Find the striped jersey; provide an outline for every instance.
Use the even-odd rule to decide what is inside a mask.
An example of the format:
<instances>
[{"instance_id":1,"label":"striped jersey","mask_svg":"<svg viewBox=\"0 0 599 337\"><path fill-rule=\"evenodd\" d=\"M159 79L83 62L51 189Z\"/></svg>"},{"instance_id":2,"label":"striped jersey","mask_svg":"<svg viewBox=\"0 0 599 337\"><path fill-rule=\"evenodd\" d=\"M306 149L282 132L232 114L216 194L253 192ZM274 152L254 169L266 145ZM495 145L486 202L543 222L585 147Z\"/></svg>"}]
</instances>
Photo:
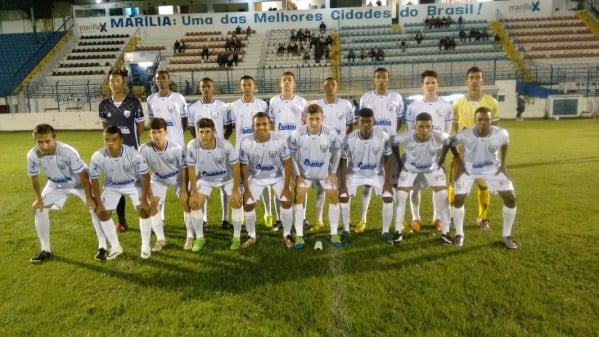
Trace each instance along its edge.
<instances>
[{"instance_id":1,"label":"striped jersey","mask_svg":"<svg viewBox=\"0 0 599 337\"><path fill-rule=\"evenodd\" d=\"M254 98L251 102L247 103L243 101L243 97L230 104L229 108L229 113L232 123L235 124L236 140L236 148L238 148L243 137L254 133L253 126L253 121L252 119L255 113L260 112L268 112L268 105L263 99Z\"/></svg>"},{"instance_id":2,"label":"striped jersey","mask_svg":"<svg viewBox=\"0 0 599 337\"><path fill-rule=\"evenodd\" d=\"M280 94L271 98L269 104L269 116L274 125L274 131L285 136L287 140L294 131L300 127L303 123L303 116L304 110L307 105L307 101L303 98L299 96L294 96L289 100L284 100Z\"/></svg>"},{"instance_id":3,"label":"striped jersey","mask_svg":"<svg viewBox=\"0 0 599 337\"><path fill-rule=\"evenodd\" d=\"M492 114L492 121L495 122L500 119L499 108L497 100L491 96L484 93L482 97L479 101L470 101L466 95L454 101L453 106L453 116L458 125L458 131L459 131L465 128L474 127L474 112L480 107L486 107L490 109Z\"/></svg>"},{"instance_id":4,"label":"striped jersey","mask_svg":"<svg viewBox=\"0 0 599 337\"><path fill-rule=\"evenodd\" d=\"M43 155L39 150L37 146L31 149L27 155L27 172L29 176L38 176L42 170L49 180L66 188L80 185L79 173L87 169L87 167L80 157L76 149L69 145L56 140L56 146L54 154L50 155Z\"/></svg>"},{"instance_id":5,"label":"striped jersey","mask_svg":"<svg viewBox=\"0 0 599 337\"><path fill-rule=\"evenodd\" d=\"M130 96L125 96L122 102L115 102L110 98L102 100L99 105L99 117L100 121L109 125L115 126L119 127L123 136L123 144L133 147L137 149L139 146L139 138L137 126L137 123L144 122L144 116L141 104L138 99Z\"/></svg>"},{"instance_id":6,"label":"striped jersey","mask_svg":"<svg viewBox=\"0 0 599 337\"><path fill-rule=\"evenodd\" d=\"M501 163L499 156L499 151L502 146L509 144L509 139L508 132L504 129L496 126L492 126L489 135L485 137L479 137L473 128L468 128L461 131L455 136L456 142L462 145L464 156L464 162L466 171L470 174L482 174L495 173L498 167Z\"/></svg>"},{"instance_id":7,"label":"striped jersey","mask_svg":"<svg viewBox=\"0 0 599 337\"><path fill-rule=\"evenodd\" d=\"M264 142L259 142L252 136L246 136L241 142L239 149L239 159L240 163L248 166L250 177L261 180L273 180L284 176L284 166L283 162L290 157L290 152L284 137L271 131L268 140Z\"/></svg>"},{"instance_id":8,"label":"striped jersey","mask_svg":"<svg viewBox=\"0 0 599 337\"><path fill-rule=\"evenodd\" d=\"M379 129L373 129L370 139L363 139L360 134L360 130L355 130L348 135L344 142L341 157L347 160L348 166L348 172L362 178L370 178L374 176L383 174L383 158L392 154L390 139L386 132Z\"/></svg>"},{"instance_id":9,"label":"striped jersey","mask_svg":"<svg viewBox=\"0 0 599 337\"><path fill-rule=\"evenodd\" d=\"M187 149L187 155L186 160L188 166L195 166L196 179L216 183L224 183L232 179L232 166L239 161L238 155L231 144L223 138L219 137L215 137L215 144L213 148L209 149L203 149L199 139L195 139L189 142Z\"/></svg>"},{"instance_id":10,"label":"striped jersey","mask_svg":"<svg viewBox=\"0 0 599 337\"><path fill-rule=\"evenodd\" d=\"M133 148L126 145L122 145L120 155L116 157L112 157L104 147L93 154L90 164L90 179L98 179L103 172L104 174L103 185L110 186L116 187L131 184L137 181L141 175L148 173L149 168L146 162L138 151Z\"/></svg>"},{"instance_id":11,"label":"striped jersey","mask_svg":"<svg viewBox=\"0 0 599 337\"><path fill-rule=\"evenodd\" d=\"M225 103L214 98L211 102L204 102L200 99L189 106L188 111L189 109L188 125L196 130L196 134L198 134L198 130L196 126L197 121L203 118L211 119L215 123L216 135L219 137L224 137L224 126L229 125L232 123Z\"/></svg>"},{"instance_id":12,"label":"striped jersey","mask_svg":"<svg viewBox=\"0 0 599 337\"><path fill-rule=\"evenodd\" d=\"M420 113L429 113L432 117L433 130L450 134L452 129L453 117L452 106L449 102L438 96L435 101L428 101L420 100L414 101L407 106L406 113L406 126L409 131L415 128L416 118Z\"/></svg>"},{"instance_id":13,"label":"striped jersey","mask_svg":"<svg viewBox=\"0 0 599 337\"><path fill-rule=\"evenodd\" d=\"M308 126L304 125L295 131L291 136L288 142L291 153L300 171L299 174L305 178L310 179L326 179L330 172L334 172L330 166L331 162L330 160L334 153L341 150L342 145L342 141L335 131L326 126L322 126L319 133L313 135L309 133Z\"/></svg>"},{"instance_id":14,"label":"striped jersey","mask_svg":"<svg viewBox=\"0 0 599 337\"><path fill-rule=\"evenodd\" d=\"M390 137L396 134L398 129L397 120L402 118L404 105L402 97L400 94L393 91L389 91L384 95L378 95L374 90L363 95L360 100L360 109L365 108L369 108L374 111L375 123L375 128L379 128L385 131Z\"/></svg>"},{"instance_id":15,"label":"striped jersey","mask_svg":"<svg viewBox=\"0 0 599 337\"><path fill-rule=\"evenodd\" d=\"M343 139L346 135L347 125L352 125L355 119L354 109L351 103L345 99L337 98L336 102L331 104L326 101L326 97L317 101L317 104L322 107L324 115L324 124L336 131Z\"/></svg>"},{"instance_id":16,"label":"striped jersey","mask_svg":"<svg viewBox=\"0 0 599 337\"><path fill-rule=\"evenodd\" d=\"M184 149L177 143L171 143L167 141L164 149L160 151L154 145L151 141L144 144L140 147L139 151L153 173L151 177L152 181L176 180L180 174L181 170L187 167Z\"/></svg>"},{"instance_id":17,"label":"striped jersey","mask_svg":"<svg viewBox=\"0 0 599 337\"><path fill-rule=\"evenodd\" d=\"M175 92L169 92L168 96L162 97L157 93L150 95L147 100L148 114L151 117L156 117L163 118L167 124L167 139L171 142L179 144L185 148L184 133L186 126L182 124L182 118L188 118L188 113L187 104L183 95Z\"/></svg>"},{"instance_id":18,"label":"striped jersey","mask_svg":"<svg viewBox=\"0 0 599 337\"><path fill-rule=\"evenodd\" d=\"M432 131L428 140L421 142L416 137L416 132L413 130L408 130L397 135L393 139L393 143L403 145L404 151L402 158L403 164L405 169L410 172L430 172L439 168L438 163L444 145L448 145L450 140L448 134Z\"/></svg>"}]
</instances>

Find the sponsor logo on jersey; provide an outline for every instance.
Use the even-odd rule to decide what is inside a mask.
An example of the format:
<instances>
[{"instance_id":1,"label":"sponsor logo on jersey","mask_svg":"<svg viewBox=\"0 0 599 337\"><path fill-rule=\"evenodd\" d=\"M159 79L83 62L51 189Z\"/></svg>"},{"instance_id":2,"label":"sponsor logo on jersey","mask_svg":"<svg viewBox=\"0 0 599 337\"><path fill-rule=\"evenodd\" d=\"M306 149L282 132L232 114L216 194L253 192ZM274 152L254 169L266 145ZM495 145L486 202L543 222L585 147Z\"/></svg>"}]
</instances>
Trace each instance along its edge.
<instances>
[{"instance_id":1,"label":"sponsor logo on jersey","mask_svg":"<svg viewBox=\"0 0 599 337\"><path fill-rule=\"evenodd\" d=\"M322 167L324 165L324 161L310 161L309 159L305 159L303 163L305 165L303 166L318 168L318 167Z\"/></svg>"},{"instance_id":2,"label":"sponsor logo on jersey","mask_svg":"<svg viewBox=\"0 0 599 337\"><path fill-rule=\"evenodd\" d=\"M129 110L124 110L123 114L125 118L129 118L131 115L131 111Z\"/></svg>"},{"instance_id":3,"label":"sponsor logo on jersey","mask_svg":"<svg viewBox=\"0 0 599 337\"><path fill-rule=\"evenodd\" d=\"M279 123L277 126L277 130L282 131L292 131L296 129L296 124L290 123Z\"/></svg>"},{"instance_id":4,"label":"sponsor logo on jersey","mask_svg":"<svg viewBox=\"0 0 599 337\"><path fill-rule=\"evenodd\" d=\"M241 129L241 134L252 134L254 132L253 129L254 128L249 127L245 127Z\"/></svg>"},{"instance_id":5,"label":"sponsor logo on jersey","mask_svg":"<svg viewBox=\"0 0 599 337\"><path fill-rule=\"evenodd\" d=\"M358 168L364 170L373 170L377 168L377 165L373 163L367 163L359 162L357 165Z\"/></svg>"},{"instance_id":6,"label":"sponsor logo on jersey","mask_svg":"<svg viewBox=\"0 0 599 337\"><path fill-rule=\"evenodd\" d=\"M479 169L490 166L494 166L495 165L493 161L491 160L484 160L486 161L477 162L473 162L472 164L472 168L475 169Z\"/></svg>"},{"instance_id":7,"label":"sponsor logo on jersey","mask_svg":"<svg viewBox=\"0 0 599 337\"><path fill-rule=\"evenodd\" d=\"M392 125L391 120L385 119L378 119L375 121L375 125L380 126L390 126Z\"/></svg>"},{"instance_id":8,"label":"sponsor logo on jersey","mask_svg":"<svg viewBox=\"0 0 599 337\"><path fill-rule=\"evenodd\" d=\"M214 171L210 172L206 171L202 171L202 176L205 177L212 177L226 174L227 172L226 170L222 170L220 171Z\"/></svg>"},{"instance_id":9,"label":"sponsor logo on jersey","mask_svg":"<svg viewBox=\"0 0 599 337\"><path fill-rule=\"evenodd\" d=\"M262 171L271 171L275 169L276 168L272 165L263 165L259 163L255 166L256 171L257 170Z\"/></svg>"},{"instance_id":10,"label":"sponsor logo on jersey","mask_svg":"<svg viewBox=\"0 0 599 337\"><path fill-rule=\"evenodd\" d=\"M426 164L426 163L421 164L413 162L411 163L410 163L413 167L419 170L427 169L431 167L432 164L430 163Z\"/></svg>"}]
</instances>

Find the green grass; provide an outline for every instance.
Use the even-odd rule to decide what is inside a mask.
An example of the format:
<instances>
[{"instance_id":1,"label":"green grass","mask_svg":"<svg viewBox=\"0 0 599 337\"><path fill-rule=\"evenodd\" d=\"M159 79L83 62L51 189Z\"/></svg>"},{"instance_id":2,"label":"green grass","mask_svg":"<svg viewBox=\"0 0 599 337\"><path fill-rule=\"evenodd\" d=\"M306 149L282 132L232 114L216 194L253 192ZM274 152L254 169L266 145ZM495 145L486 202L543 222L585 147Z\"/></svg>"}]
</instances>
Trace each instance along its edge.
<instances>
[{"instance_id":1,"label":"green grass","mask_svg":"<svg viewBox=\"0 0 599 337\"><path fill-rule=\"evenodd\" d=\"M0 213L0 336L598 336L599 324L598 257L599 126L587 120L503 122L511 137L507 169L515 184L519 210L513 234L520 248L512 252L501 247L501 201L493 195L489 213L492 231L475 229L475 193L466 200L466 245L460 249L442 245L428 226L419 234L407 234L402 245L388 246L379 240L380 200L373 199L369 213L371 227L364 233L352 236L353 242L341 251L326 245L327 231L307 235L308 248L319 238L325 242L324 251L284 249L280 232L274 235L259 225L258 244L245 251L228 251L230 234L218 229L220 207L216 193L211 200L206 249L200 254L182 251L185 232L179 208L171 191L167 208L167 249L146 261L139 257L140 240L136 225L128 232L120 235L126 253L115 261L95 262L96 238L84 208L78 200L70 198L63 211L51 213L51 236L55 258L46 264L32 265L29 260L39 249L30 208L33 197L25 165L25 154L33 144L29 133L0 133L0 160L2 164ZM60 139L76 147L86 161L101 144L100 132L59 132ZM427 223L430 216L430 192L423 193L422 217ZM137 224L129 202L128 217L130 224ZM311 196L307 218L314 218ZM354 222L358 211L356 202L352 210ZM259 208L258 221L263 217Z\"/></svg>"}]
</instances>

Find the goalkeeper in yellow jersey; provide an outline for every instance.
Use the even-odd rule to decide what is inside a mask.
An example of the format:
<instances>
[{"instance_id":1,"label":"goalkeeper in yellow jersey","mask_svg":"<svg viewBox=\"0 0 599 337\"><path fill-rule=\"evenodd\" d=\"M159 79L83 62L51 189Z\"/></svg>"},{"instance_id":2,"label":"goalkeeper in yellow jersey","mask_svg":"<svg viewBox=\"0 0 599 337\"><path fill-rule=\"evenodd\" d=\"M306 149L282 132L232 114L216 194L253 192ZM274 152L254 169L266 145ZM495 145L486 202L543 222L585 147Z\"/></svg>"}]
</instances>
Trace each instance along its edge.
<instances>
[{"instance_id":1,"label":"goalkeeper in yellow jersey","mask_svg":"<svg viewBox=\"0 0 599 337\"><path fill-rule=\"evenodd\" d=\"M482 88L484 82L483 71L479 68L475 66L468 69L466 75L466 82L469 93L453 102L454 130L455 134L465 128L473 127L475 111L481 107L487 107L491 112L493 125L497 125L500 117L498 103L495 98L487 94L483 93ZM490 201L490 193L486 181L478 178L475 182L478 188L478 212L477 225L483 229L490 229L487 214ZM453 205L454 197L454 191L453 186L455 170L455 161L452 165L452 171L450 175L449 194L449 202ZM463 154L462 148L458 150Z\"/></svg>"}]
</instances>

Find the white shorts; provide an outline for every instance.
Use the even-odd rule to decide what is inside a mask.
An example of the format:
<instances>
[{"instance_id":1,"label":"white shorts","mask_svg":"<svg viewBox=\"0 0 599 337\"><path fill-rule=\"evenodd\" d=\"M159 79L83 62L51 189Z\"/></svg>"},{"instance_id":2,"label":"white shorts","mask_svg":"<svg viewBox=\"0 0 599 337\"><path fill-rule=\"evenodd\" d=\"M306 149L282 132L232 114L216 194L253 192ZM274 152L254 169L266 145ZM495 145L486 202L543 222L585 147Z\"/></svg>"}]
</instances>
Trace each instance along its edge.
<instances>
[{"instance_id":1,"label":"white shorts","mask_svg":"<svg viewBox=\"0 0 599 337\"><path fill-rule=\"evenodd\" d=\"M122 186L114 187L105 185L103 190L102 197L102 202L106 210L111 211L115 210L118 203L121 197L125 195L129 197L134 207L136 208L141 204L139 199L142 192L141 186L137 184L129 184Z\"/></svg>"},{"instance_id":2,"label":"white shorts","mask_svg":"<svg viewBox=\"0 0 599 337\"><path fill-rule=\"evenodd\" d=\"M41 194L44 206L45 207L55 210L59 210L63 207L68 195L74 195L78 197L85 204L86 201L85 192L82 186L74 187L68 187L66 188L58 187L55 183L48 181Z\"/></svg>"},{"instance_id":3,"label":"white shorts","mask_svg":"<svg viewBox=\"0 0 599 337\"><path fill-rule=\"evenodd\" d=\"M222 183L208 183L205 181L201 180L197 180L196 185L198 189L198 192L207 196L210 196L211 193L214 188L219 188L223 191L224 191L227 196L231 196L232 195L233 185L233 181L232 179Z\"/></svg>"},{"instance_id":4,"label":"white shorts","mask_svg":"<svg viewBox=\"0 0 599 337\"><path fill-rule=\"evenodd\" d=\"M162 181L151 181L151 188L153 195L160 198L159 204L162 204L166 198L168 187L173 187L178 198L181 193L181 186L178 182L174 181L173 182L166 180ZM164 184L167 183L169 184Z\"/></svg>"},{"instance_id":5,"label":"white shorts","mask_svg":"<svg viewBox=\"0 0 599 337\"><path fill-rule=\"evenodd\" d=\"M304 178L302 183L299 187L307 189L311 188L314 184L315 188L319 183L324 190L337 189L337 185L332 183L328 178L326 179L308 179Z\"/></svg>"},{"instance_id":6,"label":"white shorts","mask_svg":"<svg viewBox=\"0 0 599 337\"><path fill-rule=\"evenodd\" d=\"M463 174L459 177L455 183L455 195L469 194L471 189L472 185L476 179L483 179L486 181L490 191L492 192L509 191L515 190L511 181L505 174L501 173L498 174L492 173L489 174L479 175L473 175Z\"/></svg>"},{"instance_id":7,"label":"white shorts","mask_svg":"<svg viewBox=\"0 0 599 337\"><path fill-rule=\"evenodd\" d=\"M388 195L383 195L384 176L379 175L371 177L360 177L353 175L346 175L346 181L349 197L354 197L358 187L363 186L371 186L374 190L377 197L392 197L392 193L390 191Z\"/></svg>"},{"instance_id":8,"label":"white shorts","mask_svg":"<svg viewBox=\"0 0 599 337\"><path fill-rule=\"evenodd\" d=\"M437 187L442 186L446 188L447 184L445 172L441 169L437 169L430 172L425 173L421 172L409 172L405 170L402 171L399 178L397 182L398 187L410 188L415 185L418 176L422 175L428 186ZM422 182L418 185L422 186Z\"/></svg>"},{"instance_id":9,"label":"white shorts","mask_svg":"<svg viewBox=\"0 0 599 337\"><path fill-rule=\"evenodd\" d=\"M251 196L252 200L246 200L246 203L251 204L257 203L255 202L260 199L263 190L268 187L271 186L276 193L277 199L283 201L290 201L288 200L281 200L281 194L283 190L284 186L284 180L282 177L278 179L271 183L265 182L258 179L254 179L250 177L249 180L249 189Z\"/></svg>"}]
</instances>

